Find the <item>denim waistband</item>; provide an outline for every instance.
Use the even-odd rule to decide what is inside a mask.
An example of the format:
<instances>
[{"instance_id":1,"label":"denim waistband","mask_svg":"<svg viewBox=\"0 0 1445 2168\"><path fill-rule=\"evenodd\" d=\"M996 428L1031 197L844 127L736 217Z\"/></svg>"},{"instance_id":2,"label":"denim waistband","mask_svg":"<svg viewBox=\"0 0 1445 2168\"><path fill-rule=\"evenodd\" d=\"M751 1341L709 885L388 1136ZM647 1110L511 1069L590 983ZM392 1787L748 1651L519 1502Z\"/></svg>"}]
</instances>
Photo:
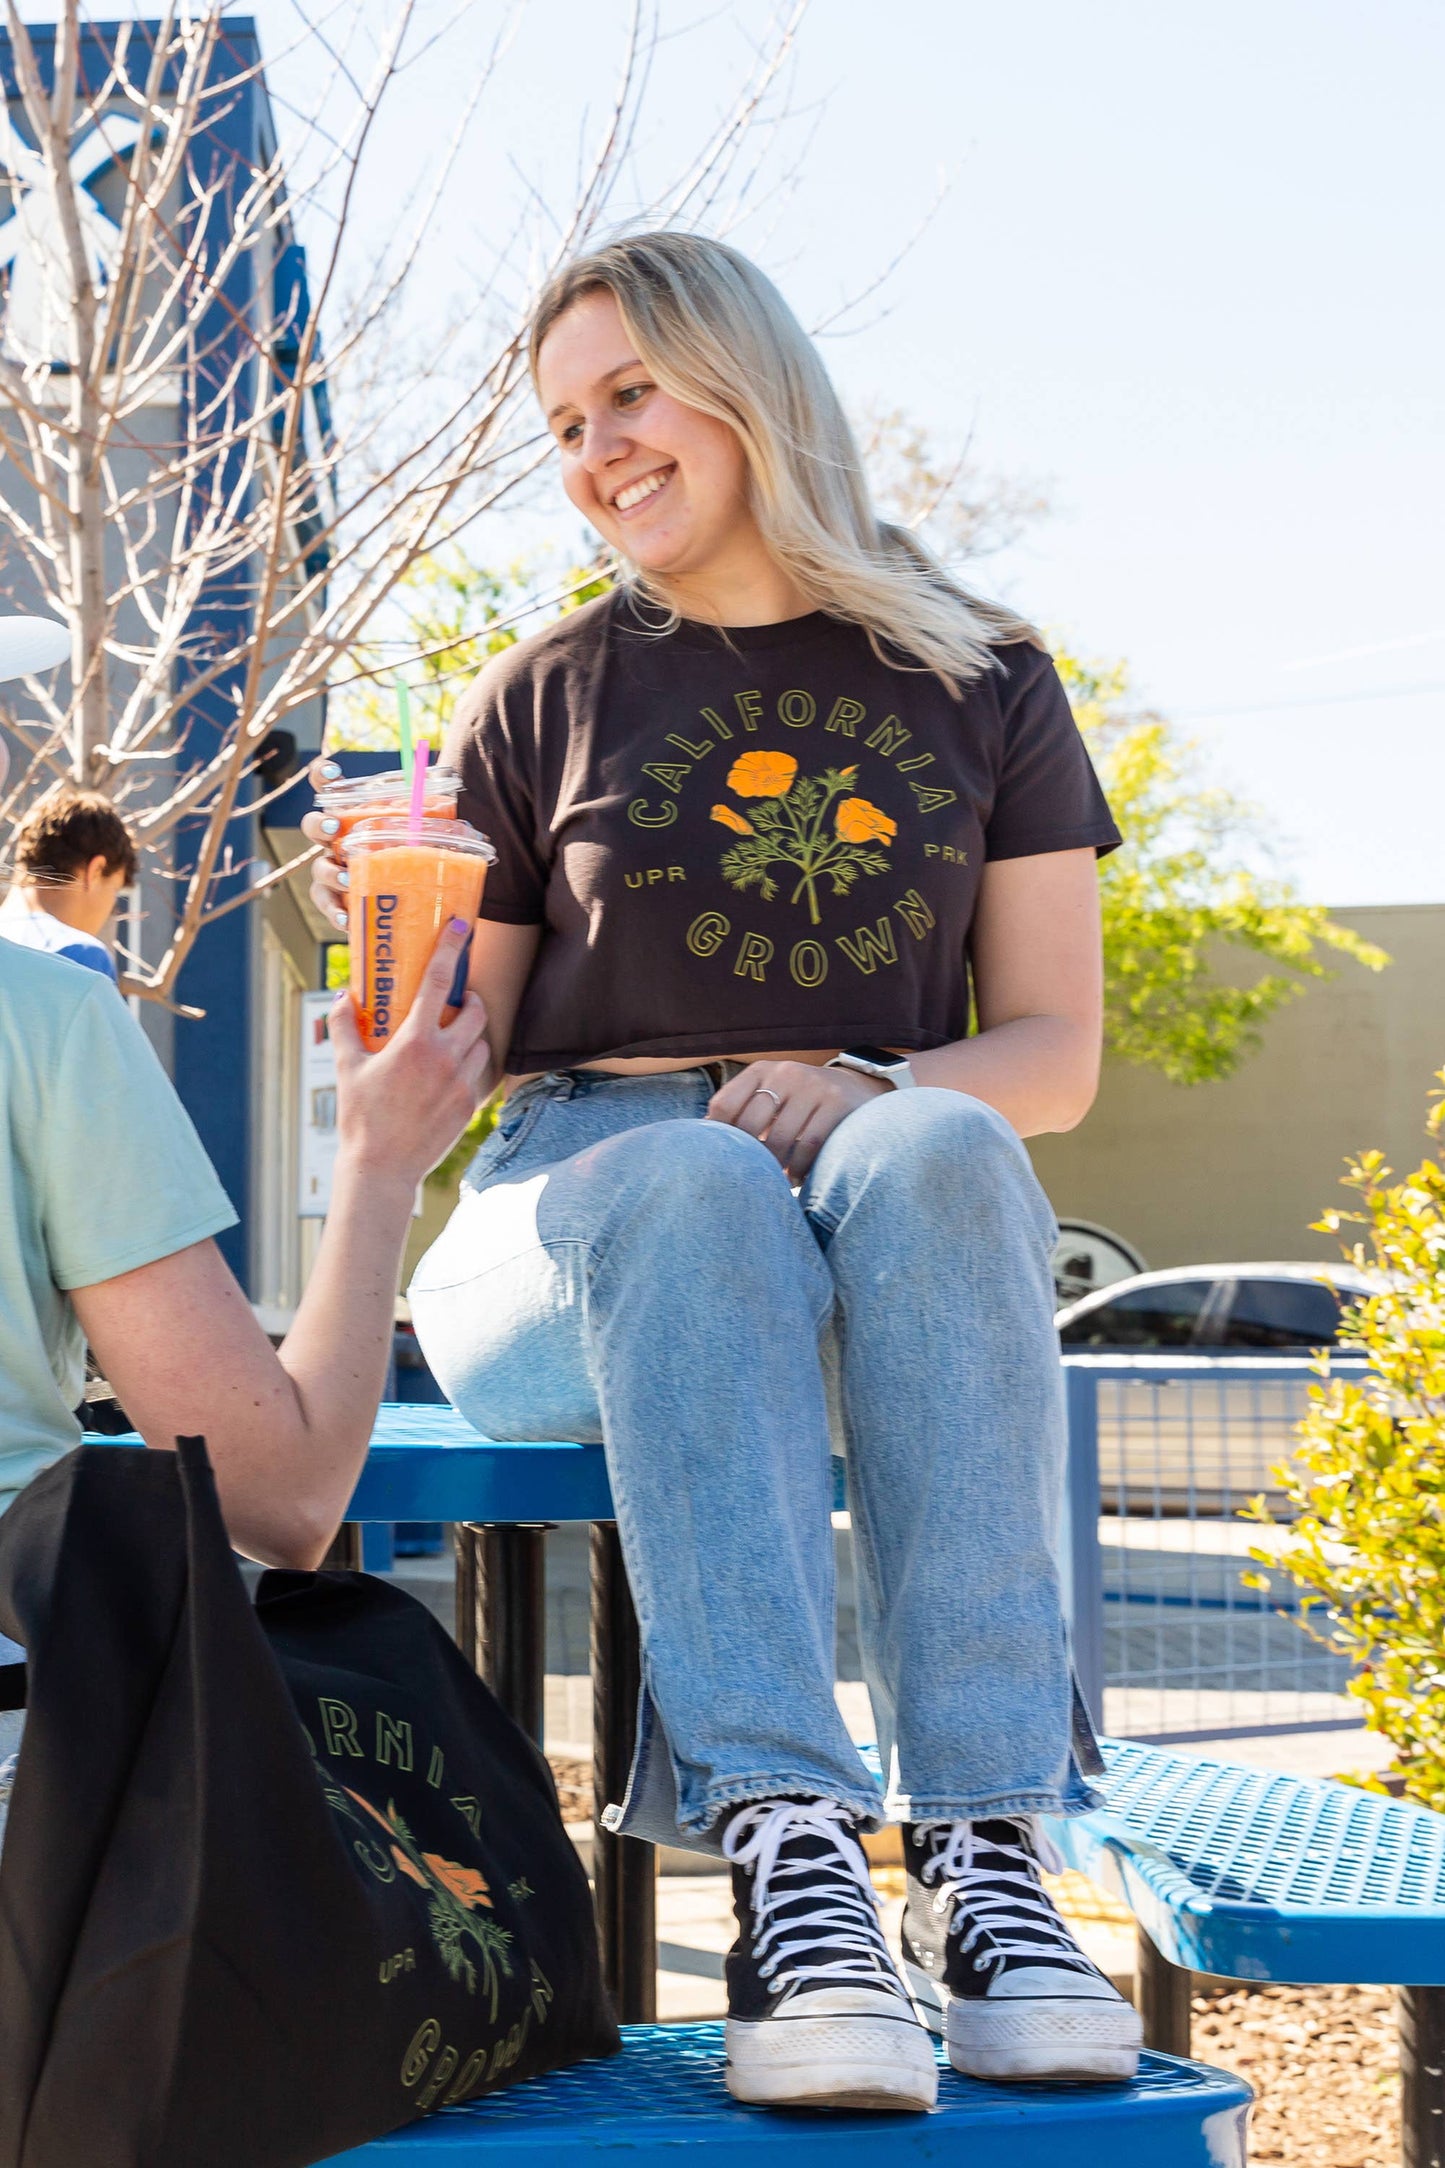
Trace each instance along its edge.
<instances>
[{"instance_id":1,"label":"denim waistband","mask_svg":"<svg viewBox=\"0 0 1445 2168\"><path fill-rule=\"evenodd\" d=\"M507 1104L511 1110L539 1098L563 1101L589 1095L601 1089L625 1089L631 1087L681 1085L706 1082L709 1097L746 1065L733 1060L720 1060L671 1070L646 1073L622 1073L573 1068L552 1071L530 1079L510 1095Z\"/></svg>"}]
</instances>

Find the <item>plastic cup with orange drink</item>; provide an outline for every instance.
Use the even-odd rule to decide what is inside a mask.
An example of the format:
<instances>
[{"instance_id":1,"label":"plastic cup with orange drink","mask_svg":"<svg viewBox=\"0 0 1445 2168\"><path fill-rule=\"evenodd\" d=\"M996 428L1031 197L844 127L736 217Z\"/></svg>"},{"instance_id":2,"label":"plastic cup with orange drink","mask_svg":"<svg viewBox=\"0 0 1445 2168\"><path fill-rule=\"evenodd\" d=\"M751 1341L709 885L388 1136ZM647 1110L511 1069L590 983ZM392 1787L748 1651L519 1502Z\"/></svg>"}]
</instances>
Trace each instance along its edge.
<instances>
[{"instance_id":1,"label":"plastic cup with orange drink","mask_svg":"<svg viewBox=\"0 0 1445 2168\"><path fill-rule=\"evenodd\" d=\"M459 818L428 818L414 824L407 814L391 814L357 821L339 845L347 867L351 989L365 1044L372 1052L388 1044L412 1007L442 930L453 917L472 925L477 917L487 871L497 856L489 840ZM463 952L448 1001L459 1008L466 992L467 955Z\"/></svg>"},{"instance_id":2,"label":"plastic cup with orange drink","mask_svg":"<svg viewBox=\"0 0 1445 2168\"><path fill-rule=\"evenodd\" d=\"M411 793L411 782L402 766L370 775L342 778L322 786L315 794L316 809L321 814L329 848L338 852L344 839L359 822L407 810ZM427 819L456 819L460 777L455 771L428 769L425 785L424 813Z\"/></svg>"}]
</instances>

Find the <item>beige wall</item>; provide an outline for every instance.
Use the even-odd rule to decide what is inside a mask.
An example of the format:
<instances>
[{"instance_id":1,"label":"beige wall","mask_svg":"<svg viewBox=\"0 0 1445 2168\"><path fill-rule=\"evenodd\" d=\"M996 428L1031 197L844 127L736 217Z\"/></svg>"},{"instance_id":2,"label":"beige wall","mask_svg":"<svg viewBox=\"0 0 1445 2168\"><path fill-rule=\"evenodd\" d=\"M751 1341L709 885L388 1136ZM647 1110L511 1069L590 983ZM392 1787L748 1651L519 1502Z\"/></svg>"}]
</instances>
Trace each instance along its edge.
<instances>
[{"instance_id":1,"label":"beige wall","mask_svg":"<svg viewBox=\"0 0 1445 2168\"><path fill-rule=\"evenodd\" d=\"M1423 1127L1432 1075L1445 1064L1445 904L1341 910L1333 915L1387 949L1394 963L1377 975L1345 959L1333 980L1315 985L1265 1027L1263 1048L1228 1081L1181 1089L1143 1070L1109 1064L1096 1105L1082 1127L1069 1135L1033 1140L1033 1159L1058 1216L1100 1222L1136 1245L1153 1268L1198 1262L1338 1256L1335 1238L1307 1231L1326 1205L1348 1201L1337 1180L1349 1153L1376 1144L1399 1172L1418 1164L1426 1148Z\"/></svg>"}]
</instances>

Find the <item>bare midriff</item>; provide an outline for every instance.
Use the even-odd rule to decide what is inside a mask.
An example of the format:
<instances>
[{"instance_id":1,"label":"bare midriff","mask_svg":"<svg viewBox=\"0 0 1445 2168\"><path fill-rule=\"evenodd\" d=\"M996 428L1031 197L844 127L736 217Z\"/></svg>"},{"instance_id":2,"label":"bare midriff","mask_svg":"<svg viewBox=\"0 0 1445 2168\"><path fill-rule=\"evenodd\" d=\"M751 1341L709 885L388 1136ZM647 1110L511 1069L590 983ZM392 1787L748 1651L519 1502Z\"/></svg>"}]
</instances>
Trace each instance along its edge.
<instances>
[{"instance_id":1,"label":"bare midriff","mask_svg":"<svg viewBox=\"0 0 1445 2168\"><path fill-rule=\"evenodd\" d=\"M840 1049L811 1049L765 1053L700 1055L684 1059L639 1057L601 1060L574 1064L579 1071L622 1076L640 1076L680 1073L722 1062L736 1063L745 1066L761 1062L793 1062L815 1066L825 1066ZM542 1072L531 1072L524 1075L508 1076L507 1090L515 1090ZM902 1053L907 1050L888 1048L890 1052Z\"/></svg>"}]
</instances>

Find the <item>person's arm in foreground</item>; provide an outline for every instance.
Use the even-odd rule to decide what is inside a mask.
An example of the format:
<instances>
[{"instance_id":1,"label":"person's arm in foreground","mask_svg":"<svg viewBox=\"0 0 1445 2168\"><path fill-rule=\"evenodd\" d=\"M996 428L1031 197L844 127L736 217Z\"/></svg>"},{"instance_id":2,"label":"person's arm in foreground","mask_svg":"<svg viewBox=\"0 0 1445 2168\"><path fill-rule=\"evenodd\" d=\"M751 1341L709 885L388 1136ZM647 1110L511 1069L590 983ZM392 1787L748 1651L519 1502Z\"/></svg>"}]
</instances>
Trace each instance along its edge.
<instances>
[{"instance_id":1,"label":"person's arm in foreground","mask_svg":"<svg viewBox=\"0 0 1445 2168\"><path fill-rule=\"evenodd\" d=\"M474 993L450 1026L440 1022L466 928L444 933L418 1001L389 1048L373 1056L364 1051L349 996L340 996L330 1018L337 1059L339 1144L332 1199L315 1265L291 1331L274 1352L214 1243L208 1240L110 1280L72 1291L75 1308L99 1365L149 1446L170 1448L178 1434L205 1434L230 1535L238 1548L268 1563L307 1568L317 1565L339 1525L364 1460L390 1354L398 1273L418 1183L447 1151L477 1106L486 1067L485 1011Z\"/></svg>"},{"instance_id":2,"label":"person's arm in foreground","mask_svg":"<svg viewBox=\"0 0 1445 2168\"><path fill-rule=\"evenodd\" d=\"M1096 858L1091 848L990 862L984 870L973 928L972 947L979 1029L975 1036L908 1057L918 1084L962 1091L997 1109L1022 1136L1069 1130L1082 1120L1097 1090L1102 1032L1103 973ZM805 1176L826 1136L856 1108L894 1086L853 1072L789 1062L753 1062L714 1096L708 1114L761 1138L796 1181Z\"/></svg>"}]
</instances>

